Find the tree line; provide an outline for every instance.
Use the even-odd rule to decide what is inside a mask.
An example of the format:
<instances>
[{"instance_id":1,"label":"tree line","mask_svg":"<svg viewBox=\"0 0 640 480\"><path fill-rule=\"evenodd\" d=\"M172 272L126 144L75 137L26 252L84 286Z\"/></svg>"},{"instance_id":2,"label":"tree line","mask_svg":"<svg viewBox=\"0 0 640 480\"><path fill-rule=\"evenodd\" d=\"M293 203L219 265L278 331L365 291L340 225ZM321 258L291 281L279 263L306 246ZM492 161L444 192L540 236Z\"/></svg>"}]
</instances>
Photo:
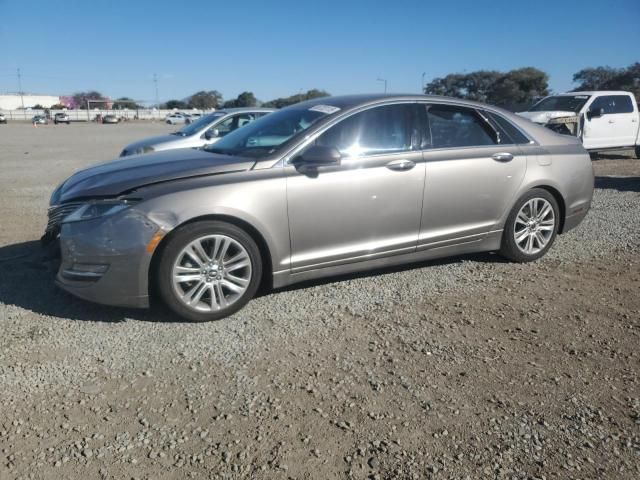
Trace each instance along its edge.
<instances>
[{"instance_id":1,"label":"tree line","mask_svg":"<svg viewBox=\"0 0 640 480\"><path fill-rule=\"evenodd\" d=\"M466 73L455 73L434 79L424 87L424 94L441 95L478 101L498 106L512 110L526 109L538 99L551 93L548 83L549 78L545 72L533 67L526 67L504 72L489 70L482 70ZM636 97L640 102L640 63L637 62L625 68L613 68L606 66L584 68L573 75L573 82L578 86L572 91L597 90L621 90L633 92Z\"/></svg>"},{"instance_id":2,"label":"tree line","mask_svg":"<svg viewBox=\"0 0 640 480\"><path fill-rule=\"evenodd\" d=\"M549 77L545 72L533 67L525 67L503 72L492 70L480 70L467 73L452 73L443 77L435 78L424 87L424 94L441 95L477 101L515 110L525 109L539 99L551 93L548 83ZM265 102L260 102L251 91L242 92L235 98L224 100L222 94L216 90L207 90L199 91L183 100L173 99L158 106L162 109L191 109L208 110L212 109L263 106L273 108L281 108L306 100L330 96L329 92L318 89L311 89L291 96L278 98ZM587 90L623 90L633 92L640 103L640 63L638 62L624 68L614 68L606 66L591 67L580 70L573 75L573 82L577 85L574 91ZM87 106L87 100L101 100L105 97L98 91L76 92L72 98L79 109ZM122 97L113 101L113 109L137 109L143 107L130 97Z\"/></svg>"}]
</instances>

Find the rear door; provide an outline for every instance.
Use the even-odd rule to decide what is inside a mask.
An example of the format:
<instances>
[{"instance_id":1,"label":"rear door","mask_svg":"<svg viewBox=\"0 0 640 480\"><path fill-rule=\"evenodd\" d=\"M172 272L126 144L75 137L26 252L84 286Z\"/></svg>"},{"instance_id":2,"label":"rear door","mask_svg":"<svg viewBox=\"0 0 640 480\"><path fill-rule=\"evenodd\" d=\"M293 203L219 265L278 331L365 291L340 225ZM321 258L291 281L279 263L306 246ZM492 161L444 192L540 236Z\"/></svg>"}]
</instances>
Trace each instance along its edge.
<instances>
[{"instance_id":1,"label":"rear door","mask_svg":"<svg viewBox=\"0 0 640 480\"><path fill-rule=\"evenodd\" d=\"M585 121L585 131L583 139L584 146L589 149L623 147L634 146L638 129L638 113L634 103L629 95L605 95L596 97L588 107L589 112L604 110L604 115L597 117L587 117Z\"/></svg>"},{"instance_id":2,"label":"rear door","mask_svg":"<svg viewBox=\"0 0 640 480\"><path fill-rule=\"evenodd\" d=\"M490 119L488 114L475 109L456 105L430 104L425 106L428 128L431 138L423 153L426 164L426 176L421 227L418 248L433 248L482 239L487 233L496 229L498 221L513 204L526 170L526 158L516 143L509 135ZM521 132L521 137L528 141Z\"/></svg>"}]
</instances>

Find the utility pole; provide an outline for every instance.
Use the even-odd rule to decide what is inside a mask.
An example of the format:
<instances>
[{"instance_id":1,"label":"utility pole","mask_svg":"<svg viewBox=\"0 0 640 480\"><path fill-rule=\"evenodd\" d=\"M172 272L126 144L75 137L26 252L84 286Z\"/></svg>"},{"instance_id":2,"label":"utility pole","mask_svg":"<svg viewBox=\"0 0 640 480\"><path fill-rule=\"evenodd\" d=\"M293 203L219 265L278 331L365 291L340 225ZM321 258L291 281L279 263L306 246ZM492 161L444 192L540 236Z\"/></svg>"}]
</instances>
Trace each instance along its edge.
<instances>
[{"instance_id":1,"label":"utility pole","mask_svg":"<svg viewBox=\"0 0 640 480\"><path fill-rule=\"evenodd\" d=\"M378 78L377 77L377 81L384 82L384 92L386 95L387 91L387 81L386 79Z\"/></svg>"},{"instance_id":2,"label":"utility pole","mask_svg":"<svg viewBox=\"0 0 640 480\"><path fill-rule=\"evenodd\" d=\"M154 73L153 79L155 86L155 97L156 107L159 117L159 109L160 105L159 102L158 89L157 74Z\"/></svg>"},{"instance_id":3,"label":"utility pole","mask_svg":"<svg viewBox=\"0 0 640 480\"><path fill-rule=\"evenodd\" d=\"M21 105L23 112L24 118L26 121L26 113L24 105L24 100L23 95L24 97L24 92L22 91L21 74L20 68L17 68L18 89L18 93L20 94L21 100Z\"/></svg>"}]
</instances>

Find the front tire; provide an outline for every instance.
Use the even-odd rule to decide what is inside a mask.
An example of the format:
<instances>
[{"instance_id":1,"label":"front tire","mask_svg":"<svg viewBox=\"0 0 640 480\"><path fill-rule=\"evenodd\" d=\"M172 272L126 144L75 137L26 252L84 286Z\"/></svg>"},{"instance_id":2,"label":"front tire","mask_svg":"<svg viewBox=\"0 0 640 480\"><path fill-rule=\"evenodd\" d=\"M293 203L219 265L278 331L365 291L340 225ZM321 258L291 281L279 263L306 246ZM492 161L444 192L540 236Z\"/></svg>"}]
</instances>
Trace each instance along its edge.
<instances>
[{"instance_id":1,"label":"front tire","mask_svg":"<svg viewBox=\"0 0 640 480\"><path fill-rule=\"evenodd\" d=\"M558 203L552 194L543 189L535 188L526 193L516 202L507 219L504 229L500 254L511 261L518 262L529 262L543 257L552 245L557 235L560 222Z\"/></svg>"},{"instance_id":2,"label":"front tire","mask_svg":"<svg viewBox=\"0 0 640 480\"><path fill-rule=\"evenodd\" d=\"M635 155L636 159L640 159L640 145L637 145L635 148Z\"/></svg>"},{"instance_id":3,"label":"front tire","mask_svg":"<svg viewBox=\"0 0 640 480\"><path fill-rule=\"evenodd\" d=\"M255 295L262 277L262 261L259 249L252 237L243 230L235 225L219 221L204 221L184 226L173 234L162 251L155 279L157 290L165 304L181 317L194 322L203 322L217 320L231 315L239 310Z\"/></svg>"}]
</instances>

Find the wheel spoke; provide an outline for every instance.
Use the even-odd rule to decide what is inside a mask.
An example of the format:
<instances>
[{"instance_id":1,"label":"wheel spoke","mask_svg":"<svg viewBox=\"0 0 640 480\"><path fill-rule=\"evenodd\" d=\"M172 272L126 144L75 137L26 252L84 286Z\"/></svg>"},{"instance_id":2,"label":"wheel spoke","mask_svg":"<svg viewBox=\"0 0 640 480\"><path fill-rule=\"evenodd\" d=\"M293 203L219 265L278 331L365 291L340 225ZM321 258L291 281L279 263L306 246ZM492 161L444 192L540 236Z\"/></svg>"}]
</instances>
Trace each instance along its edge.
<instances>
[{"instance_id":1,"label":"wheel spoke","mask_svg":"<svg viewBox=\"0 0 640 480\"><path fill-rule=\"evenodd\" d=\"M250 260L248 256L245 252L241 252L226 262L223 262L223 265L226 271L234 271L245 267L250 266Z\"/></svg>"},{"instance_id":2,"label":"wheel spoke","mask_svg":"<svg viewBox=\"0 0 640 480\"><path fill-rule=\"evenodd\" d=\"M544 236L540 232L536 232L535 235L535 237L539 246L540 250L544 248L546 244L546 240Z\"/></svg>"},{"instance_id":3,"label":"wheel spoke","mask_svg":"<svg viewBox=\"0 0 640 480\"><path fill-rule=\"evenodd\" d=\"M544 220L552 209L550 205L547 202L543 207L539 214L537 215L537 219L541 221L542 220Z\"/></svg>"},{"instance_id":4,"label":"wheel spoke","mask_svg":"<svg viewBox=\"0 0 640 480\"><path fill-rule=\"evenodd\" d=\"M516 219L516 223L524 224L525 225L528 223L529 219L524 213L523 211L520 211Z\"/></svg>"},{"instance_id":5,"label":"wheel spoke","mask_svg":"<svg viewBox=\"0 0 640 480\"><path fill-rule=\"evenodd\" d=\"M226 273L224 276L224 280L232 283L236 286L242 289L244 289L249 285L250 281L249 279L245 279Z\"/></svg>"},{"instance_id":6,"label":"wheel spoke","mask_svg":"<svg viewBox=\"0 0 640 480\"><path fill-rule=\"evenodd\" d=\"M226 254L231 242L230 241L227 237L226 237L222 239L220 248L219 249L215 258L217 261L222 262Z\"/></svg>"},{"instance_id":7,"label":"wheel spoke","mask_svg":"<svg viewBox=\"0 0 640 480\"><path fill-rule=\"evenodd\" d=\"M520 233L517 232L515 236L515 239L517 243L521 243L529 234L528 230L526 229L524 229L519 232Z\"/></svg>"},{"instance_id":8,"label":"wheel spoke","mask_svg":"<svg viewBox=\"0 0 640 480\"><path fill-rule=\"evenodd\" d=\"M227 306L227 302L223 292L221 282L216 282L215 286L217 301L219 308L224 308Z\"/></svg>"},{"instance_id":9,"label":"wheel spoke","mask_svg":"<svg viewBox=\"0 0 640 480\"><path fill-rule=\"evenodd\" d=\"M533 237L530 233L527 238L526 245L526 252L528 253L532 253L533 247Z\"/></svg>"},{"instance_id":10,"label":"wheel spoke","mask_svg":"<svg viewBox=\"0 0 640 480\"><path fill-rule=\"evenodd\" d=\"M196 274L175 275L175 280L180 283L198 281L202 279L202 277L200 273Z\"/></svg>"},{"instance_id":11,"label":"wheel spoke","mask_svg":"<svg viewBox=\"0 0 640 480\"><path fill-rule=\"evenodd\" d=\"M207 254L203 247L202 242L203 241L199 240L192 243L193 247L198 256L200 257L203 263L205 263L211 260L211 259Z\"/></svg>"},{"instance_id":12,"label":"wheel spoke","mask_svg":"<svg viewBox=\"0 0 640 480\"><path fill-rule=\"evenodd\" d=\"M192 244L184 250L184 255L188 256L190 260L191 260L196 263L199 267L203 267L203 261L198 254Z\"/></svg>"},{"instance_id":13,"label":"wheel spoke","mask_svg":"<svg viewBox=\"0 0 640 480\"><path fill-rule=\"evenodd\" d=\"M183 300L189 305L194 305L199 301L207 287L206 283L204 281L200 281L182 296Z\"/></svg>"}]
</instances>

